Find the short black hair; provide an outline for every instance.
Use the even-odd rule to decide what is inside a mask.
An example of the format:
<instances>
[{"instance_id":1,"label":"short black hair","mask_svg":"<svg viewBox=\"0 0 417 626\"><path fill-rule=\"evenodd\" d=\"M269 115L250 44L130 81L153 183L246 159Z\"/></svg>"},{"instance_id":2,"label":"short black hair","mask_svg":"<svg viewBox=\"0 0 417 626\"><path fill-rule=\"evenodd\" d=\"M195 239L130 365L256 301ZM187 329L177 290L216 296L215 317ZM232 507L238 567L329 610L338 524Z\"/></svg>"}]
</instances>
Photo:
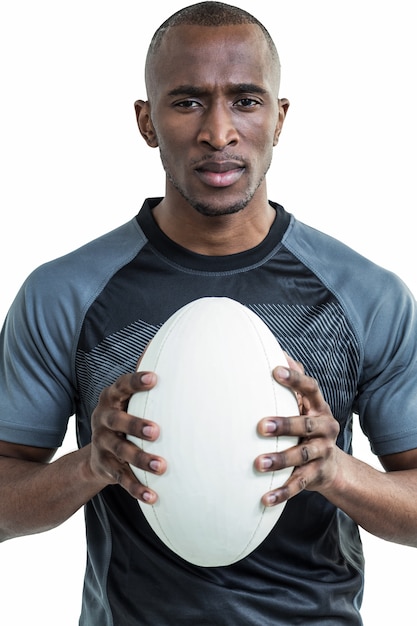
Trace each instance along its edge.
<instances>
[{"instance_id":1,"label":"short black hair","mask_svg":"<svg viewBox=\"0 0 417 626\"><path fill-rule=\"evenodd\" d=\"M161 25L156 31L151 41L148 52L147 63L159 47L164 36L168 29L174 26L181 25L218 26L222 26L248 24L255 24L262 30L273 58L279 63L279 59L276 47L272 38L267 30L259 20L246 11L238 7L215 1L205 1L191 5L179 10L161 24Z\"/></svg>"}]
</instances>

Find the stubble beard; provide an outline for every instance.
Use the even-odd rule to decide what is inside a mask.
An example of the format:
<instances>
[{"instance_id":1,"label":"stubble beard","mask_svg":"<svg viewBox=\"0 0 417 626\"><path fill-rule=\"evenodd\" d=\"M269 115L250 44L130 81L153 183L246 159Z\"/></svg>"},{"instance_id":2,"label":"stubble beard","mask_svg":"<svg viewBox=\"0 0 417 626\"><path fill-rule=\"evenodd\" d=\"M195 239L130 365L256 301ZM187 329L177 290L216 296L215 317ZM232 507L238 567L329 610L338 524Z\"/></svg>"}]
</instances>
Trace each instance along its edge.
<instances>
[{"instance_id":1,"label":"stubble beard","mask_svg":"<svg viewBox=\"0 0 417 626\"><path fill-rule=\"evenodd\" d=\"M200 200L189 195L172 176L163 154L160 150L160 157L168 180L192 208L202 215L209 217L215 217L235 214L245 209L253 198L256 192L264 180L271 163L270 161L265 171L255 186L247 190L245 195L233 203L226 205L217 206L212 203Z\"/></svg>"}]
</instances>

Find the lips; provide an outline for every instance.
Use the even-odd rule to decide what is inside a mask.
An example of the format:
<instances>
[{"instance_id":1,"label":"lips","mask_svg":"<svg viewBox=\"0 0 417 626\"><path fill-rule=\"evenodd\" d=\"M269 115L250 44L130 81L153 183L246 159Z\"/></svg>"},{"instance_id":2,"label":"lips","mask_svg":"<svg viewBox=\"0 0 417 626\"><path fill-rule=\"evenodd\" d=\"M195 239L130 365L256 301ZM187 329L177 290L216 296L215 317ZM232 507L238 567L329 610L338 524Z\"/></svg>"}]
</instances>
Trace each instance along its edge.
<instances>
[{"instance_id":1,"label":"lips","mask_svg":"<svg viewBox=\"0 0 417 626\"><path fill-rule=\"evenodd\" d=\"M206 161L198 165L195 169L196 174L201 181L205 184L212 187L226 187L232 185L237 182L245 171L244 165L240 162L229 160L225 160L223 161Z\"/></svg>"}]
</instances>

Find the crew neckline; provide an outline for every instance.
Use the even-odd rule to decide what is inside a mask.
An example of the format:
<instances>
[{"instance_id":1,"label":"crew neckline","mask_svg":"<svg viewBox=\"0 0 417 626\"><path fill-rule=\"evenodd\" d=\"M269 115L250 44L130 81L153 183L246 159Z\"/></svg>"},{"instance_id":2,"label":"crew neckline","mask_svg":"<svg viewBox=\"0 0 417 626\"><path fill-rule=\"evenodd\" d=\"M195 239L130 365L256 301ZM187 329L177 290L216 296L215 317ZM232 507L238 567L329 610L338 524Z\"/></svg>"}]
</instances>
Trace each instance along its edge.
<instances>
[{"instance_id":1,"label":"crew neckline","mask_svg":"<svg viewBox=\"0 0 417 626\"><path fill-rule=\"evenodd\" d=\"M257 246L241 252L228 255L204 255L188 250L172 240L160 229L153 216L153 208L161 202L162 198L147 198L143 204L136 218L150 245L161 255L172 263L190 269L208 271L231 271L260 264L272 254L281 243L284 234L289 224L291 216L281 205L270 201L269 204L276 210L276 216L267 235Z\"/></svg>"}]
</instances>

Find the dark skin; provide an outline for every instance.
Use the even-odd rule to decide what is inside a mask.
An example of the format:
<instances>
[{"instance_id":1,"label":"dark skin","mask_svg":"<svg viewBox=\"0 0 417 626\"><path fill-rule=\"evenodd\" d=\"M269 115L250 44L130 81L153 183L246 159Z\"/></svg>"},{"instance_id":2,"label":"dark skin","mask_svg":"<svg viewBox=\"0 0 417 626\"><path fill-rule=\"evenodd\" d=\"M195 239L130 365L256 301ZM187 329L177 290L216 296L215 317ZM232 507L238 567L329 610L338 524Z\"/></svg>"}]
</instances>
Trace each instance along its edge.
<instances>
[{"instance_id":1,"label":"dark skin","mask_svg":"<svg viewBox=\"0 0 417 626\"><path fill-rule=\"evenodd\" d=\"M155 209L155 219L167 236L189 249L209 256L232 254L258 245L267 234L274 216L267 198L265 176L288 109L288 100L278 98L277 65L259 28L253 24L224 27L176 27L169 30L153 62L147 101L137 101L135 107L140 132L150 147L159 148L166 172L166 192L163 201ZM151 441L159 436L158 424L129 415L126 411L131 394L150 390L158 382L154 373L140 372L123 376L103 391L92 417L92 441L88 446L53 461L55 450L45 449L0 442L0 539L44 531L61 523L108 484L119 484L133 497L150 504L156 501L157 495L139 482L130 470L129 463L154 474L163 474L169 461L144 452L124 438L128 434ZM290 360L290 367L273 370L277 383L291 388L299 397L300 414L291 417L259 416L258 432L265 437L291 435L299 438L299 444L283 453L272 452L254 459L255 467L263 473L287 467L296 467L285 485L263 496L263 504L271 506L295 496L305 489L319 492L344 511L369 532L392 541L417 547L417 450L381 457L384 471L379 471L345 453L335 445L339 427L321 393L316 381L305 375L301 365Z\"/></svg>"}]
</instances>

